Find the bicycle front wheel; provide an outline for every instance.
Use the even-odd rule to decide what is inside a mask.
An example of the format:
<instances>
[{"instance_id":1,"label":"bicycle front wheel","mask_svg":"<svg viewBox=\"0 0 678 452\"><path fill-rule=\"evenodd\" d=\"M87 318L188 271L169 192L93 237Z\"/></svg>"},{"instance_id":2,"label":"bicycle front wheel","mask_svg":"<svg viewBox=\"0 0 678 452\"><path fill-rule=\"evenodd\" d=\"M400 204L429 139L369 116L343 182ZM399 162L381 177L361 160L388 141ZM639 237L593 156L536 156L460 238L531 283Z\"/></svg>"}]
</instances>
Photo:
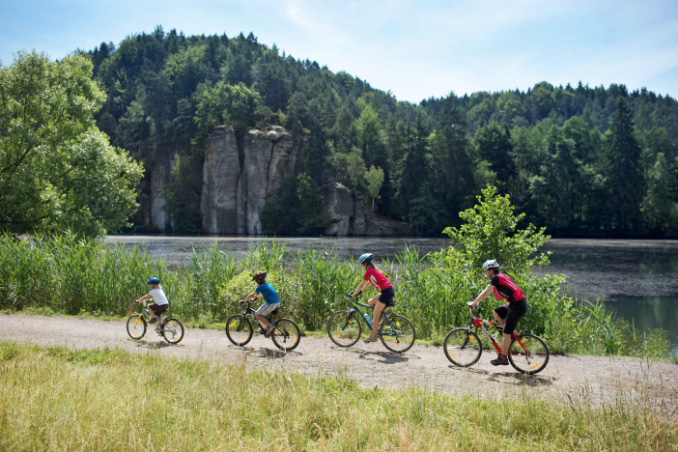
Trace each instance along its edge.
<instances>
[{"instance_id":1,"label":"bicycle front wheel","mask_svg":"<svg viewBox=\"0 0 678 452\"><path fill-rule=\"evenodd\" d=\"M390 315L387 317L382 318L382 323L379 330L380 339L386 348L394 352L403 353L410 349L414 344L416 335L414 326L410 320L405 317L398 315Z\"/></svg>"},{"instance_id":2,"label":"bicycle front wheel","mask_svg":"<svg viewBox=\"0 0 678 452\"><path fill-rule=\"evenodd\" d=\"M358 341L361 335L361 323L354 311L348 310L350 311L338 311L331 315L328 321L327 327L327 331L330 338L335 344L341 347L349 347L355 345Z\"/></svg>"},{"instance_id":3,"label":"bicycle front wheel","mask_svg":"<svg viewBox=\"0 0 678 452\"><path fill-rule=\"evenodd\" d=\"M165 323L163 327L163 336L167 342L174 345L179 343L183 339L184 333L184 328L181 322L174 318L165 319Z\"/></svg>"},{"instance_id":4,"label":"bicycle front wheel","mask_svg":"<svg viewBox=\"0 0 678 452\"><path fill-rule=\"evenodd\" d=\"M127 322L126 326L127 332L130 337L135 340L139 340L145 335L147 327L146 322L142 314L135 314L130 316Z\"/></svg>"},{"instance_id":5,"label":"bicycle front wheel","mask_svg":"<svg viewBox=\"0 0 678 452\"><path fill-rule=\"evenodd\" d=\"M510 351L508 358L512 366L520 372L529 375L533 375L538 373L545 368L549 360L549 351L544 341L535 335L529 334L523 334L511 342Z\"/></svg>"},{"instance_id":6,"label":"bicycle front wheel","mask_svg":"<svg viewBox=\"0 0 678 452\"><path fill-rule=\"evenodd\" d=\"M449 332L444 341L443 348L447 359L454 364L461 367L467 367L476 363L482 355L482 347L479 338L476 333L466 328L458 328Z\"/></svg>"},{"instance_id":7,"label":"bicycle front wheel","mask_svg":"<svg viewBox=\"0 0 678 452\"><path fill-rule=\"evenodd\" d=\"M253 327L249 320L244 315L234 315L227 320L225 330L228 339L236 346L243 346L250 342L253 335Z\"/></svg>"},{"instance_id":8,"label":"bicycle front wheel","mask_svg":"<svg viewBox=\"0 0 678 452\"><path fill-rule=\"evenodd\" d=\"M284 318L277 321L273 332L271 335L273 342L278 348L284 351L290 351L297 347L300 341L300 330L296 323L289 319Z\"/></svg>"}]
</instances>

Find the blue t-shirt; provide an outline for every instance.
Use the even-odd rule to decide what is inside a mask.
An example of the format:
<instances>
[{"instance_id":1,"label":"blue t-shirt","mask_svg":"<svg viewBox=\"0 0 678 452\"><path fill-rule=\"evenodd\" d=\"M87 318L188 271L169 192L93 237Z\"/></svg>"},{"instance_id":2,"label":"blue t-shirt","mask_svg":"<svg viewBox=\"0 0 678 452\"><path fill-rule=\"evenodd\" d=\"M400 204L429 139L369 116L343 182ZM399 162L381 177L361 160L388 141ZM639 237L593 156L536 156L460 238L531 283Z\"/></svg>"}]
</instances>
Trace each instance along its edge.
<instances>
[{"instance_id":1,"label":"blue t-shirt","mask_svg":"<svg viewBox=\"0 0 678 452\"><path fill-rule=\"evenodd\" d=\"M278 293L272 285L266 282L261 284L255 289L255 293L262 294L267 304L280 303L280 299Z\"/></svg>"}]
</instances>

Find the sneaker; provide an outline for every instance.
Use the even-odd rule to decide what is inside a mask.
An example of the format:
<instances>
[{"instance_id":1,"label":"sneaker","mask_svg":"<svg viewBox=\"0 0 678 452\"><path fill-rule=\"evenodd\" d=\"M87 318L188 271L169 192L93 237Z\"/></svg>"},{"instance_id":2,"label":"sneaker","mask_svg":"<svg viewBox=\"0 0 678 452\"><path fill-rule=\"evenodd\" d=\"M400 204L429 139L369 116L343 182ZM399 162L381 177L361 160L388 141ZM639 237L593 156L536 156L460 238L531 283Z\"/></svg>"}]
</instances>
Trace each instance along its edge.
<instances>
[{"instance_id":1,"label":"sneaker","mask_svg":"<svg viewBox=\"0 0 678 452\"><path fill-rule=\"evenodd\" d=\"M274 325L271 324L265 331L265 337L270 337L274 330Z\"/></svg>"},{"instance_id":2,"label":"sneaker","mask_svg":"<svg viewBox=\"0 0 678 452\"><path fill-rule=\"evenodd\" d=\"M158 334L162 335L163 330L161 326L159 325L158 324L155 328L155 330Z\"/></svg>"},{"instance_id":3,"label":"sneaker","mask_svg":"<svg viewBox=\"0 0 678 452\"><path fill-rule=\"evenodd\" d=\"M508 359L507 357L503 355L499 355L497 359L493 360L491 360L491 364L495 366L502 365L508 365L509 363Z\"/></svg>"},{"instance_id":4,"label":"sneaker","mask_svg":"<svg viewBox=\"0 0 678 452\"><path fill-rule=\"evenodd\" d=\"M364 343L368 343L377 342L377 337L375 336L368 336L364 341Z\"/></svg>"},{"instance_id":5,"label":"sneaker","mask_svg":"<svg viewBox=\"0 0 678 452\"><path fill-rule=\"evenodd\" d=\"M149 324L152 324L156 322L158 320L155 318L151 318L151 321L150 319Z\"/></svg>"}]
</instances>

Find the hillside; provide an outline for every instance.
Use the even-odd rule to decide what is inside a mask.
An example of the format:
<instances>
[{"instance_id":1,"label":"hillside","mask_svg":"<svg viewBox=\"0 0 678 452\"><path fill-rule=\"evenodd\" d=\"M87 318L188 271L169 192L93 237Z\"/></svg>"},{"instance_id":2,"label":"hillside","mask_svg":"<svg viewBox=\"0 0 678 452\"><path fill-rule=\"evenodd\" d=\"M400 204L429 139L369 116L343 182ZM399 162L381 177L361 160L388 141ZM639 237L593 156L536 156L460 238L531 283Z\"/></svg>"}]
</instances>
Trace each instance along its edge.
<instances>
[{"instance_id":1,"label":"hillside","mask_svg":"<svg viewBox=\"0 0 678 452\"><path fill-rule=\"evenodd\" d=\"M417 105L401 101L344 72L334 73L314 61L298 60L274 47L263 46L254 36L188 36L159 28L152 33L130 36L118 45L103 43L88 54L94 63L94 77L107 92L107 101L98 116L98 126L110 136L113 144L128 150L146 166L146 177L140 188L141 209L135 219L136 230L161 230L182 233L208 232L200 203L205 194L205 157L209 138L220 124L232 127L240 166L245 164L244 143L253 129L265 132L273 126L281 126L296 144L294 164L265 196L256 197L262 232L282 234L355 233L358 211L376 226L389 219L406 221L415 234L438 234L446 226L458 224L458 212L472 205L481 188L491 183L507 194L530 221L546 227L556 235L624 236L678 236L678 105L674 99L643 90L630 92L622 84L591 88L583 84L555 87L543 81L526 92L512 91L426 99ZM329 199L352 198L351 204L337 204L335 211L328 211ZM336 212L349 209L350 228L337 227L345 219ZM373 227L375 235L392 227Z\"/></svg>"}]
</instances>

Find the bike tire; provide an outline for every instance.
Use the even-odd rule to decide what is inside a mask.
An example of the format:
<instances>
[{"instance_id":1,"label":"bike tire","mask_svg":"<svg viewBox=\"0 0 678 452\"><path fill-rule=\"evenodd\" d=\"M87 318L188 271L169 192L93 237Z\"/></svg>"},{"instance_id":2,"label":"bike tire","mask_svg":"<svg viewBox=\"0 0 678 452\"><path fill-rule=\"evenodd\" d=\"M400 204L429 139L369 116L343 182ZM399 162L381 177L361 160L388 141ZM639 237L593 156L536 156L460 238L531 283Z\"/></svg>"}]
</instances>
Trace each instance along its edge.
<instances>
[{"instance_id":1,"label":"bike tire","mask_svg":"<svg viewBox=\"0 0 678 452\"><path fill-rule=\"evenodd\" d=\"M140 340L145 335L147 328L147 324L142 314L134 314L128 318L126 325L127 332L130 337L134 340Z\"/></svg>"},{"instance_id":2,"label":"bike tire","mask_svg":"<svg viewBox=\"0 0 678 452\"><path fill-rule=\"evenodd\" d=\"M252 338L254 330L250 321L244 315L238 314L230 317L226 322L225 332L230 342L237 346L245 346Z\"/></svg>"},{"instance_id":3,"label":"bike tire","mask_svg":"<svg viewBox=\"0 0 678 452\"><path fill-rule=\"evenodd\" d=\"M165 319L165 323L162 330L162 334L165 340L169 343L173 345L177 344L183 339L184 335L184 328L182 323L178 319L170 317L171 318Z\"/></svg>"},{"instance_id":4,"label":"bike tire","mask_svg":"<svg viewBox=\"0 0 678 452\"><path fill-rule=\"evenodd\" d=\"M276 322L273 332L271 334L271 338L274 344L281 350L288 352L294 350L299 345L301 332L299 328L295 322L286 318L282 318Z\"/></svg>"},{"instance_id":5,"label":"bike tire","mask_svg":"<svg viewBox=\"0 0 678 452\"><path fill-rule=\"evenodd\" d=\"M347 311L338 311L332 314L329 319L327 325L327 329L328 335L334 344L346 348L353 346L359 341L361 335L362 325L360 320L353 310Z\"/></svg>"},{"instance_id":6,"label":"bike tire","mask_svg":"<svg viewBox=\"0 0 678 452\"><path fill-rule=\"evenodd\" d=\"M461 367L468 367L476 363L480 358L482 354L482 345L478 336L475 332L467 328L456 328L449 332L446 337L443 344L443 348L445 355L450 362Z\"/></svg>"},{"instance_id":7,"label":"bike tire","mask_svg":"<svg viewBox=\"0 0 678 452\"><path fill-rule=\"evenodd\" d=\"M535 335L531 334L522 334L516 339L512 340L508 357L509 361L514 368L520 372L527 375L533 375L542 371L548 363L550 355L547 345L542 339Z\"/></svg>"},{"instance_id":8,"label":"bike tire","mask_svg":"<svg viewBox=\"0 0 678 452\"><path fill-rule=\"evenodd\" d=\"M379 334L382 344L391 351L398 353L403 353L409 350L414 344L416 337L416 332L414 326L410 320L405 317L398 315L389 315L389 321L382 317L382 322L379 329Z\"/></svg>"}]
</instances>

